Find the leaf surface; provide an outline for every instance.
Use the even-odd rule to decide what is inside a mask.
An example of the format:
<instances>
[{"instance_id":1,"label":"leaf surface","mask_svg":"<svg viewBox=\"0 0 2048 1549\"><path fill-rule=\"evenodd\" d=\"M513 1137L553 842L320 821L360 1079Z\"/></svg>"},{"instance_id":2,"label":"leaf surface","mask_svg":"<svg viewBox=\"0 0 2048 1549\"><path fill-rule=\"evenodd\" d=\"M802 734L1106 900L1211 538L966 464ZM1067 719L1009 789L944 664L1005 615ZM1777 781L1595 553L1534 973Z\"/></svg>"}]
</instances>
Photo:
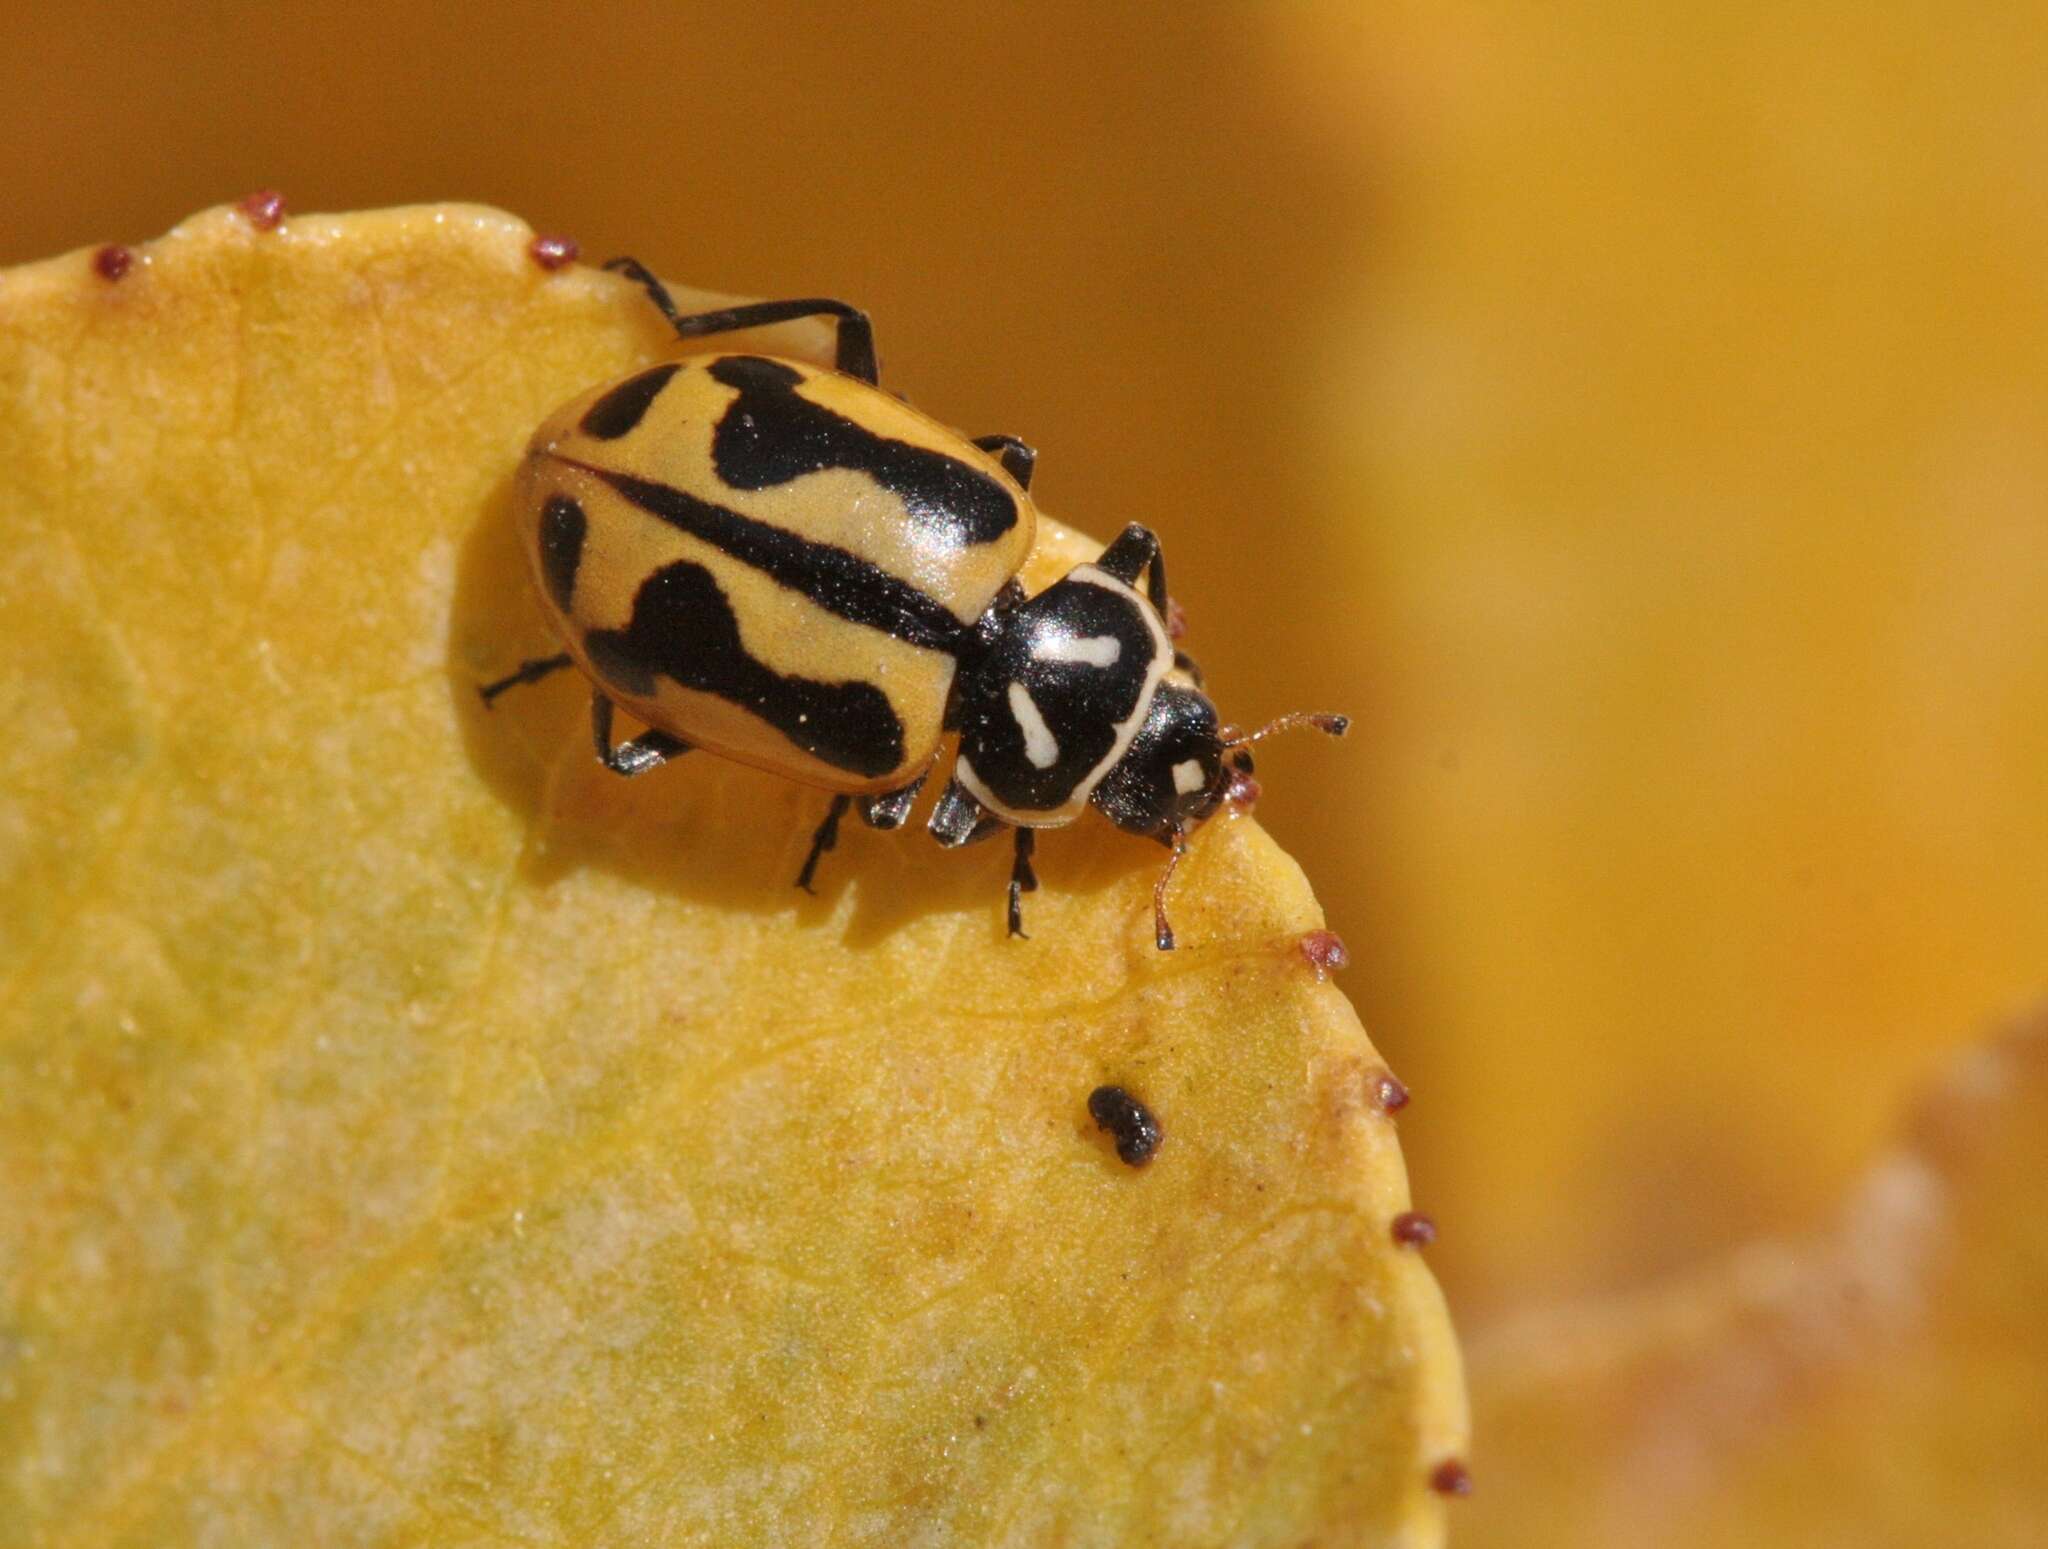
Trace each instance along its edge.
<instances>
[{"instance_id":1,"label":"leaf surface","mask_svg":"<svg viewBox=\"0 0 2048 1549\"><path fill-rule=\"evenodd\" d=\"M1465 1443L1458 1355L1428 1269L1388 1234L1409 1195L1371 1044L1300 948L1322 919L1299 871L1246 816L1208 824L1174 886L1179 953L1152 950L1149 903L1159 852L1095 822L1047 836L1025 944L1003 938L1004 846L945 855L919 835L847 831L810 899L790 888L823 796L708 757L626 783L589 758L585 694L565 675L482 708L474 684L552 649L510 533L509 478L529 431L556 403L667 348L639 292L595 270L537 267L524 225L490 210L454 207L291 219L271 233L214 210L147 246L113 283L82 253L0 275L0 703L0 1392L0 1540L54 1546L309 1542L365 1544L1431 1544L1441 1536L1429 1471ZM1108 1081L1149 1103L1167 1139L1144 1171L1122 1165L1085 1104ZM1035 586L1095 546L1056 528L1026 571ZM790 326L773 346L819 358L826 332Z\"/></svg>"}]
</instances>

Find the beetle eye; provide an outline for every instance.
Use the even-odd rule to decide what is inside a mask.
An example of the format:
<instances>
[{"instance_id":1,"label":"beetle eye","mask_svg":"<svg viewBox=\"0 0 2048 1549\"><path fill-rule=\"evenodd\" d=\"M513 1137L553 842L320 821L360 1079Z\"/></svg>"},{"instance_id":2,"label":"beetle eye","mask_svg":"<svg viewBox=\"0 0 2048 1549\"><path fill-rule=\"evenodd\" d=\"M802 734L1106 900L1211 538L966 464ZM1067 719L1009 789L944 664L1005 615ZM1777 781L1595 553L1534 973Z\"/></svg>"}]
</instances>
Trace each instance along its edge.
<instances>
[{"instance_id":1,"label":"beetle eye","mask_svg":"<svg viewBox=\"0 0 2048 1549\"><path fill-rule=\"evenodd\" d=\"M1247 751L1239 750L1233 753L1231 760L1233 767L1241 773L1247 775L1255 774L1255 767L1253 758Z\"/></svg>"}]
</instances>

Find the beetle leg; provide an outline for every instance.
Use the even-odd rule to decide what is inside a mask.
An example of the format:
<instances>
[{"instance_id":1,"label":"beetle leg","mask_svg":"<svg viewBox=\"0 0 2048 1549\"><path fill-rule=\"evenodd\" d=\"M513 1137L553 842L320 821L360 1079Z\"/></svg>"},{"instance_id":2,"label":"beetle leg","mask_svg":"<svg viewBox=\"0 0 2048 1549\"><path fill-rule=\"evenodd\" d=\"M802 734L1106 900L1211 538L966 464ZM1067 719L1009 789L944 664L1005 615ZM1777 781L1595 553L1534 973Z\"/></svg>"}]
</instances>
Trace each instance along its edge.
<instances>
[{"instance_id":1,"label":"beetle leg","mask_svg":"<svg viewBox=\"0 0 2048 1549\"><path fill-rule=\"evenodd\" d=\"M653 729L615 748L612 742L613 703L601 693L594 693L592 701L592 727L593 743L600 762L614 773L628 777L645 773L690 750L691 745L665 732Z\"/></svg>"},{"instance_id":2,"label":"beetle leg","mask_svg":"<svg viewBox=\"0 0 2048 1549\"><path fill-rule=\"evenodd\" d=\"M1022 927L1021 893L1037 891L1038 883L1031 862L1035 841L1035 830L1021 826L1015 829L1015 851L1008 897L1008 934L1014 937L1028 939Z\"/></svg>"},{"instance_id":3,"label":"beetle leg","mask_svg":"<svg viewBox=\"0 0 2048 1549\"><path fill-rule=\"evenodd\" d=\"M981 450L997 454L1002 466L1021 488L1029 490L1037 456L1035 449L1013 435L997 434L975 438L972 444Z\"/></svg>"},{"instance_id":4,"label":"beetle leg","mask_svg":"<svg viewBox=\"0 0 2048 1549\"><path fill-rule=\"evenodd\" d=\"M928 830L942 847L954 848L985 839L1003 826L1003 821L987 811L956 778L950 779L928 821Z\"/></svg>"},{"instance_id":5,"label":"beetle leg","mask_svg":"<svg viewBox=\"0 0 2048 1549\"><path fill-rule=\"evenodd\" d=\"M1097 567L1131 585L1136 585L1139 575L1149 567L1147 595L1164 620L1172 615L1159 539L1148 527L1132 522L1095 562Z\"/></svg>"},{"instance_id":6,"label":"beetle leg","mask_svg":"<svg viewBox=\"0 0 2048 1549\"><path fill-rule=\"evenodd\" d=\"M540 681L555 672L572 665L572 658L565 652L551 657L530 659L522 662L517 670L503 678L477 686L484 703L488 708L498 696L512 687Z\"/></svg>"},{"instance_id":7,"label":"beetle leg","mask_svg":"<svg viewBox=\"0 0 2048 1549\"><path fill-rule=\"evenodd\" d=\"M1131 523L1096 561L1098 567L1131 585L1136 585L1140 574L1149 570L1147 589L1148 598L1167 626L1170 638L1178 641L1185 629L1184 617L1168 595L1161 547L1155 534L1141 524ZM1197 663L1185 653L1176 649L1174 659L1176 668L1186 672L1198 686L1203 684L1203 675Z\"/></svg>"},{"instance_id":8,"label":"beetle leg","mask_svg":"<svg viewBox=\"0 0 2048 1549\"><path fill-rule=\"evenodd\" d=\"M836 318L836 369L872 385L878 380L878 369L871 322L865 313L845 302L827 298L809 298L751 303L690 315L681 313L663 283L636 260L625 256L610 259L602 266L638 283L681 338L692 339L713 334L743 330L806 317L829 316Z\"/></svg>"},{"instance_id":9,"label":"beetle leg","mask_svg":"<svg viewBox=\"0 0 2048 1549\"><path fill-rule=\"evenodd\" d=\"M920 774L917 779L897 790L860 798L859 808L861 819L867 826L880 830L891 830L901 827L907 818L926 779L926 774Z\"/></svg>"},{"instance_id":10,"label":"beetle leg","mask_svg":"<svg viewBox=\"0 0 2048 1549\"><path fill-rule=\"evenodd\" d=\"M797 879L796 886L807 892L814 892L812 883L820 857L837 845L839 821L853 800L846 794L834 795L826 816L815 831L810 850Z\"/></svg>"}]
</instances>

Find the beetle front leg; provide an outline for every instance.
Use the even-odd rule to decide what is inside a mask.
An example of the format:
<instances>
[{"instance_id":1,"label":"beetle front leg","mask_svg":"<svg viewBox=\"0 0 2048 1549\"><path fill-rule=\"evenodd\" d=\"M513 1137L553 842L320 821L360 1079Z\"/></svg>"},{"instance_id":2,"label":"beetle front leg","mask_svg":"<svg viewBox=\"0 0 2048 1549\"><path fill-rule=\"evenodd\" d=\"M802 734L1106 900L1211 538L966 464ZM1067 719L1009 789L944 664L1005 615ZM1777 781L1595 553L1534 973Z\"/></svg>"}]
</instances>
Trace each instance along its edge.
<instances>
[{"instance_id":1,"label":"beetle front leg","mask_svg":"<svg viewBox=\"0 0 2048 1549\"><path fill-rule=\"evenodd\" d=\"M1140 575L1149 569L1147 593L1149 599L1164 620L1170 615L1170 603L1159 539L1148 527L1132 522L1103 552L1095 562L1097 567L1130 585L1136 586Z\"/></svg>"},{"instance_id":2,"label":"beetle front leg","mask_svg":"<svg viewBox=\"0 0 2048 1549\"><path fill-rule=\"evenodd\" d=\"M1011 879L1009 885L1007 922L1009 935L1021 939L1029 939L1022 927L1021 893L1037 891L1038 883L1031 861L1035 845L1035 830L1021 826L1015 829L1015 849Z\"/></svg>"},{"instance_id":3,"label":"beetle front leg","mask_svg":"<svg viewBox=\"0 0 2048 1549\"><path fill-rule=\"evenodd\" d=\"M795 884L807 893L815 891L812 885L817 865L822 855L837 845L839 822L853 800L847 795L834 795L826 816L814 833L811 847Z\"/></svg>"},{"instance_id":4,"label":"beetle front leg","mask_svg":"<svg viewBox=\"0 0 2048 1549\"><path fill-rule=\"evenodd\" d=\"M600 762L613 773L629 777L645 773L691 750L691 745L661 730L651 730L615 748L612 741L613 704L604 694L595 692L592 701L592 727L593 743Z\"/></svg>"},{"instance_id":5,"label":"beetle front leg","mask_svg":"<svg viewBox=\"0 0 2048 1549\"><path fill-rule=\"evenodd\" d=\"M1154 888L1155 940L1156 949L1162 952L1176 950L1176 938L1169 922L1166 910L1166 896L1169 884L1186 851L1186 832L1177 824L1160 836L1161 842L1170 846L1172 853Z\"/></svg>"},{"instance_id":6,"label":"beetle front leg","mask_svg":"<svg viewBox=\"0 0 2048 1549\"><path fill-rule=\"evenodd\" d=\"M1155 534L1141 524L1131 523L1096 561L1098 567L1135 587L1141 573L1148 571L1147 596L1167 627L1170 638L1178 640L1184 631L1184 622L1177 607L1168 594L1161 547ZM1203 681L1201 670L1191 657L1176 649L1175 666L1188 673L1199 686Z\"/></svg>"}]
</instances>

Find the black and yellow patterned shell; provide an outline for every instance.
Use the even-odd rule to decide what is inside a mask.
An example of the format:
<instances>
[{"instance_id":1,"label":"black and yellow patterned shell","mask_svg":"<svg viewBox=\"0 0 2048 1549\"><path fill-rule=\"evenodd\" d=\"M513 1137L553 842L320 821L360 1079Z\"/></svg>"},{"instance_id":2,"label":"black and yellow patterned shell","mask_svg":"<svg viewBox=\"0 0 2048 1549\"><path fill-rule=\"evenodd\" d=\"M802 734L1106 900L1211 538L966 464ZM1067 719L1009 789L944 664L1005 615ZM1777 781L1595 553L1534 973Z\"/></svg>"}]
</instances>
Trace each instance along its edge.
<instances>
[{"instance_id":1,"label":"black and yellow patterned shell","mask_svg":"<svg viewBox=\"0 0 2048 1549\"><path fill-rule=\"evenodd\" d=\"M568 402L536 431L518 477L517 518L540 593L576 663L629 714L694 746L836 792L871 795L917 780L936 754L959 660L976 624L1031 551L1037 517L1028 496L991 455L888 393L848 375L783 358L731 353L687 357L644 370Z\"/></svg>"}]
</instances>

